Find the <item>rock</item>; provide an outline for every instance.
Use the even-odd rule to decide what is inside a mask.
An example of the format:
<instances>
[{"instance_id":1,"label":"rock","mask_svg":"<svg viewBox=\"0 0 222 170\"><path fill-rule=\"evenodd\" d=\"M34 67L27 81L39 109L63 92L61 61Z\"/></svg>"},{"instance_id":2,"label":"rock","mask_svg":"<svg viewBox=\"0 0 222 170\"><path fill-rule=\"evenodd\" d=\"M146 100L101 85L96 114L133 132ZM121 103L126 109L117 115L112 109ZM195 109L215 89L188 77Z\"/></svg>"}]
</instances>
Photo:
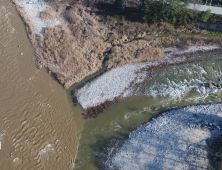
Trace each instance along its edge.
<instances>
[{"instance_id":1,"label":"rock","mask_svg":"<svg viewBox=\"0 0 222 170\"><path fill-rule=\"evenodd\" d=\"M221 85L219 85L219 89L221 90Z\"/></svg>"},{"instance_id":2,"label":"rock","mask_svg":"<svg viewBox=\"0 0 222 170\"><path fill-rule=\"evenodd\" d=\"M219 126L215 126L218 127L216 128L220 130L221 128Z\"/></svg>"},{"instance_id":3,"label":"rock","mask_svg":"<svg viewBox=\"0 0 222 170\"><path fill-rule=\"evenodd\" d=\"M2 135L0 136L5 135L8 133L4 131L0 134Z\"/></svg>"},{"instance_id":4,"label":"rock","mask_svg":"<svg viewBox=\"0 0 222 170\"><path fill-rule=\"evenodd\" d=\"M27 79L30 80L31 80L31 78Z\"/></svg>"},{"instance_id":5,"label":"rock","mask_svg":"<svg viewBox=\"0 0 222 170\"><path fill-rule=\"evenodd\" d=\"M209 88L212 88L212 83L209 83Z\"/></svg>"},{"instance_id":6,"label":"rock","mask_svg":"<svg viewBox=\"0 0 222 170\"><path fill-rule=\"evenodd\" d=\"M215 126L219 126L215 123L212 123L214 127Z\"/></svg>"},{"instance_id":7,"label":"rock","mask_svg":"<svg viewBox=\"0 0 222 170\"><path fill-rule=\"evenodd\" d=\"M217 86L217 84L218 83L214 82L214 86Z\"/></svg>"},{"instance_id":8,"label":"rock","mask_svg":"<svg viewBox=\"0 0 222 170\"><path fill-rule=\"evenodd\" d=\"M23 53L20 53L20 55L23 55Z\"/></svg>"}]
</instances>

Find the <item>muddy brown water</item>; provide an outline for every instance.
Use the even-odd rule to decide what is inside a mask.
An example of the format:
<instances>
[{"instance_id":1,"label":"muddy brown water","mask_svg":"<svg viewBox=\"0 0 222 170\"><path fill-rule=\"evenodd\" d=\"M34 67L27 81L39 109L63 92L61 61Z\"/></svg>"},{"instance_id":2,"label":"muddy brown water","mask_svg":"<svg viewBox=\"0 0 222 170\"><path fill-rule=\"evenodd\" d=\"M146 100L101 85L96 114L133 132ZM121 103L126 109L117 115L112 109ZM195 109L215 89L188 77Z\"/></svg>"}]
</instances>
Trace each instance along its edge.
<instances>
[{"instance_id":1,"label":"muddy brown water","mask_svg":"<svg viewBox=\"0 0 222 170\"><path fill-rule=\"evenodd\" d=\"M168 67L156 72L160 77L149 82L144 82L143 87L148 87L140 90L154 95L144 97L123 99L120 103L112 105L95 119L86 120L82 119L83 110L78 106L74 108L70 96L70 91L76 88L78 84L75 85L67 91L54 79L44 69L38 70L35 64L35 59L31 45L27 37L24 26L13 5L9 0L0 0L0 107L0 139L1 143L0 156L0 170L19 169L45 169L62 170L71 169L75 163L75 169L86 170L105 169L101 166L102 158L106 158L106 148L112 140L120 136L124 136L135 127L147 121L153 116L161 112L169 109L176 108L191 104L198 104L208 102L221 102L222 96L222 92L190 92L188 87L193 86L195 89L197 84L203 81L217 81L218 77L222 77L222 61L212 61L200 62L177 67ZM178 98L171 95L184 90L184 88L186 93L181 93L182 97ZM161 89L156 87L164 87L163 84L167 84L174 89ZM173 92L165 95L162 93L170 90ZM163 73L169 73L168 77ZM175 85L180 83L180 87ZM92 75L85 79L93 77ZM78 151L78 155L75 160Z\"/></svg>"},{"instance_id":2,"label":"muddy brown water","mask_svg":"<svg viewBox=\"0 0 222 170\"><path fill-rule=\"evenodd\" d=\"M47 73L45 69L37 70L35 63L35 57L30 43L25 30L24 25L12 3L8 0L0 0L0 88L0 139L1 143L0 156L0 169L5 170L14 169L18 170L43 169L52 170L61 169L71 169L75 156L81 129L85 121L80 114L81 108L76 108L74 113L71 109L69 101L67 98L66 92L62 86Z\"/></svg>"}]
</instances>

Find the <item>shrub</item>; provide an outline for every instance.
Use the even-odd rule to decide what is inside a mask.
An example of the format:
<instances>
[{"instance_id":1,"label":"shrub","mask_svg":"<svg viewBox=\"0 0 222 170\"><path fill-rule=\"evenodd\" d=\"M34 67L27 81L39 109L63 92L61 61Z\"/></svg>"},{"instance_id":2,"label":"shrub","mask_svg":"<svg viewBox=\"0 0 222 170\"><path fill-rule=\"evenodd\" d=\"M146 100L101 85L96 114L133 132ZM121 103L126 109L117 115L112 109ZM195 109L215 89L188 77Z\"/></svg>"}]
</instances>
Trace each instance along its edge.
<instances>
[{"instance_id":1,"label":"shrub","mask_svg":"<svg viewBox=\"0 0 222 170\"><path fill-rule=\"evenodd\" d=\"M146 1L142 10L142 18L144 21L151 22L158 22L156 21L164 22L168 22L172 24L176 24L177 23L186 25L191 22L193 16L191 12L185 8L185 5L181 5L179 2L179 1L172 2L171 4L165 3L161 2L163 1L157 1L150 0Z\"/></svg>"},{"instance_id":2,"label":"shrub","mask_svg":"<svg viewBox=\"0 0 222 170\"><path fill-rule=\"evenodd\" d=\"M122 4L122 0L116 0L115 3L116 6L121 6Z\"/></svg>"},{"instance_id":3,"label":"shrub","mask_svg":"<svg viewBox=\"0 0 222 170\"><path fill-rule=\"evenodd\" d=\"M116 16L116 20L118 23L119 19L120 19L118 15Z\"/></svg>"},{"instance_id":4,"label":"shrub","mask_svg":"<svg viewBox=\"0 0 222 170\"><path fill-rule=\"evenodd\" d=\"M97 23L97 28L100 28L100 22Z\"/></svg>"},{"instance_id":5,"label":"shrub","mask_svg":"<svg viewBox=\"0 0 222 170\"><path fill-rule=\"evenodd\" d=\"M211 15L211 10L207 9L209 10L203 11L200 13L200 17L201 21L206 22L207 22L209 18Z\"/></svg>"},{"instance_id":6,"label":"shrub","mask_svg":"<svg viewBox=\"0 0 222 170\"><path fill-rule=\"evenodd\" d=\"M106 18L108 21L110 18L109 14Z\"/></svg>"}]
</instances>

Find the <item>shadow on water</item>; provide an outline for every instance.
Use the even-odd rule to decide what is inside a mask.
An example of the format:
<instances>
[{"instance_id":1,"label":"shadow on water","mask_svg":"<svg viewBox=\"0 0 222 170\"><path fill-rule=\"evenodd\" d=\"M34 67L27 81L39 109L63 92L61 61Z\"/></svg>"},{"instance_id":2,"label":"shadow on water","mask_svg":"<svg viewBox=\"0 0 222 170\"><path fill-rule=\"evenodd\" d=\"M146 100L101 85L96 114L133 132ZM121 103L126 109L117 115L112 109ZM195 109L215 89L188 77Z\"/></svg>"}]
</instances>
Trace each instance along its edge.
<instances>
[{"instance_id":1,"label":"shadow on water","mask_svg":"<svg viewBox=\"0 0 222 170\"><path fill-rule=\"evenodd\" d=\"M118 150L124 143L128 138L129 137L128 134L119 134L118 138L113 136L105 138L102 136L97 136L98 139L97 143L90 146L94 151L97 151L94 154L95 160L93 165L99 169L103 169L103 170L107 169L106 165L103 163L110 157L115 153L117 153ZM113 148L112 155L110 155L109 150L109 148Z\"/></svg>"},{"instance_id":2,"label":"shadow on water","mask_svg":"<svg viewBox=\"0 0 222 170\"><path fill-rule=\"evenodd\" d=\"M87 121L82 132L82 136L80 140L80 144L78 148L78 155L75 161L75 169L78 170L86 169L93 170L104 169L104 165L103 163L106 159L103 153L108 153L107 148L120 141L125 141L127 138L129 133L134 129L159 113L189 105L203 104L215 102L216 103L221 102L221 98L222 94L221 91L215 92L210 90L205 93L194 91L191 90L195 87L198 89L201 84L207 82L218 82L218 78L221 78L221 61L212 60L210 61L205 61L177 66L171 66L156 70L159 76L142 84L141 88L143 88L147 94L152 94L157 97L139 97L123 99L120 103L112 105L105 110L103 114L101 114L95 119L87 120ZM181 96L180 101L178 97L171 97L172 94ZM165 96L160 94L168 92L169 94Z\"/></svg>"},{"instance_id":3,"label":"shadow on water","mask_svg":"<svg viewBox=\"0 0 222 170\"><path fill-rule=\"evenodd\" d=\"M200 117L203 117L205 120L209 120L208 125L200 127L209 129L210 133L210 137L206 141L207 145L201 144L200 142L196 143L190 143L190 141L185 139L180 139L182 143L186 144L188 149L192 148L197 151L187 153L183 150L179 148L174 149L173 153L180 153L180 156L185 159L179 160L173 158L169 158L163 157L170 162L175 162L180 164L183 163L188 165L190 169L200 169L213 170L217 169L222 170L216 166L222 159L222 134L221 130L218 130L215 125L210 125L211 121L217 120L219 126L222 127L222 118L216 115L207 115L203 113L198 113L198 115L194 115L201 123L202 121ZM111 136L113 137L104 138L103 136L97 135L96 139L99 139L96 144L91 145L92 150L96 151L93 155L94 159L95 157L94 166L100 169L111 169L107 166L112 163L111 160L115 155L118 151L129 138L129 137L136 129L140 127L140 126L133 128L129 129L129 133L125 134L121 133L117 137ZM162 136L161 142L150 144L155 148L164 148L160 145L168 145L163 141L167 141L173 137L166 134L165 136ZM208 166L204 167L195 163L195 161L189 160L192 158L197 160L199 158L208 159L210 163ZM149 169L150 168L156 169L161 168L168 169L170 168L165 167L164 168L160 162L159 168L154 165L150 165ZM158 156L154 159L162 159L161 155L155 155ZM202 154L201 150L207 152L207 156ZM114 170L119 170L115 166L111 168ZM188 112L186 114L192 114L194 113ZM149 123L150 119L149 121L144 123L145 124ZM160 140L159 138L153 140ZM199 151L196 150L199 149ZM222 161L221 164L222 166Z\"/></svg>"}]
</instances>

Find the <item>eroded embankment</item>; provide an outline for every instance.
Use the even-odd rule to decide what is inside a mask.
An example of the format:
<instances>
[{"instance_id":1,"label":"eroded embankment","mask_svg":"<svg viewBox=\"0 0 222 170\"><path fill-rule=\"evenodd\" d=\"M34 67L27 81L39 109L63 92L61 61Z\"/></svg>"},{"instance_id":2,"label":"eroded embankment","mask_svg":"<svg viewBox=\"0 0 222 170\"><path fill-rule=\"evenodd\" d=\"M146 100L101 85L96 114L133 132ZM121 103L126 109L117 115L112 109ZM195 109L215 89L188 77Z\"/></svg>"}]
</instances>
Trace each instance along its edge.
<instances>
[{"instance_id":1,"label":"eroded embankment","mask_svg":"<svg viewBox=\"0 0 222 170\"><path fill-rule=\"evenodd\" d=\"M112 49L109 57L108 68L112 69L125 64L133 64L141 62L151 62L160 60L164 55L162 48L176 45L183 46L210 46L222 44L220 39L207 38L184 36L152 37L149 41L136 39L158 32L166 32L175 28L171 25L166 23L149 25L147 23L131 22L123 18L119 21L113 17L104 22L100 22L101 16L96 15L99 9L94 1L87 3L83 1L79 1L65 0L66 1L52 0L41 1L33 0L13 0L19 13L26 25L27 32L34 48L37 59L37 64L39 68L44 67L48 69L49 73L56 77L63 86L67 89L75 83L79 82L88 76L102 69L104 58L107 57L102 54ZM187 30L184 28L177 28L178 31ZM126 22L128 24L124 27L120 25ZM110 1L110 4L115 3Z\"/></svg>"},{"instance_id":2,"label":"eroded embankment","mask_svg":"<svg viewBox=\"0 0 222 170\"><path fill-rule=\"evenodd\" d=\"M85 85L85 86L79 89L77 94L77 99L82 107L85 109L89 109L87 115L85 115L85 118L95 118L101 112L110 105L118 101L122 98L127 97L134 95L139 95L133 93L133 86L138 83L151 79L155 77L154 75L147 75L148 72L152 72L155 69L161 68L165 66L178 64L190 63L203 60L210 59L221 59L221 56L219 55L213 57L209 55L207 58L201 57L203 50L205 54L211 52L216 51L220 51L221 49L217 47L191 47L183 51L179 51L175 48L164 49L164 51L169 54L161 60L156 62L136 64L134 65L125 65L111 70ZM146 94L140 94L141 97ZM196 55L194 58L194 52Z\"/></svg>"},{"instance_id":3,"label":"eroded embankment","mask_svg":"<svg viewBox=\"0 0 222 170\"><path fill-rule=\"evenodd\" d=\"M125 169L129 170L140 169L211 169L209 157L212 150L209 146L213 144L215 138L219 138L222 133L221 129L222 125L222 104L213 104L209 105L191 106L167 112L145 124L137 128L137 129L130 133L129 138L120 146L115 146L109 149L108 156L104 164L109 169Z\"/></svg>"}]
</instances>

